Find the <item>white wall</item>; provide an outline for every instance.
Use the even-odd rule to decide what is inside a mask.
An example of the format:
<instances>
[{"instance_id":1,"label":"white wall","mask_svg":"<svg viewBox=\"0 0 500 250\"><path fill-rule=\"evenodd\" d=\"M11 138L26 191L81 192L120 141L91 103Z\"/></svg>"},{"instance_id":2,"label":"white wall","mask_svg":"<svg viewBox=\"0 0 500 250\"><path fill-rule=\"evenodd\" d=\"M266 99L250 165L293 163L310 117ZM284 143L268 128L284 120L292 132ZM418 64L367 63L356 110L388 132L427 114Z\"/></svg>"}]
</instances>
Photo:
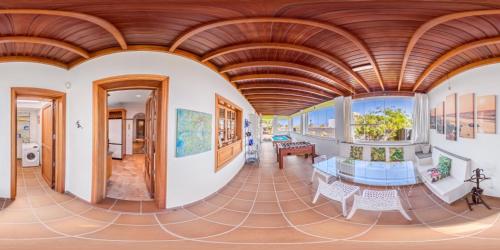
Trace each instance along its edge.
<instances>
[{"instance_id":1,"label":"white wall","mask_svg":"<svg viewBox=\"0 0 500 250\"><path fill-rule=\"evenodd\" d=\"M3 164L0 164L0 197L10 197L10 155L11 151L10 142L10 122L11 96L10 87L33 87L46 88L61 91L65 91L65 83L68 76L68 72L62 69L51 66L31 63L0 63L0 114L4 114L0 122L0 138L4 138L0 145L0 160Z\"/></svg>"},{"instance_id":2,"label":"white wall","mask_svg":"<svg viewBox=\"0 0 500 250\"><path fill-rule=\"evenodd\" d=\"M500 155L498 151L500 148L500 137L498 127L500 112L497 99L497 134L476 134L476 139L466 139L458 137L457 141L447 141L444 134L437 134L436 130L430 130L430 141L433 146L437 146L451 152L472 159L472 169L481 168L485 169L485 174L493 178L492 180L483 182L482 186L485 190L486 194L494 196L500 196ZM446 96L456 92L458 96L469 93L474 93L478 96L485 95L495 95L500 96L500 64L496 64L482 67L465 72L452 78L429 93L430 108L436 107L439 102L445 101ZM451 83L451 90L448 90L449 84L447 83Z\"/></svg>"},{"instance_id":3,"label":"white wall","mask_svg":"<svg viewBox=\"0 0 500 250\"><path fill-rule=\"evenodd\" d=\"M25 86L47 88L67 92L67 153L66 190L89 202L91 196L92 158L92 82L106 77L129 74L155 74L169 76L168 124L167 181L167 207L175 207L197 201L215 192L229 182L245 163L243 152L225 167L216 173L214 171L214 139L211 151L176 159L175 154L176 108L183 108L210 113L213 117L213 127L215 127L215 93L220 94L241 107L245 117L254 112L253 108L238 91L219 75L203 65L180 56L157 52L125 52L105 56L86 62L68 71L50 66L28 63L0 63L0 111L4 114L10 114L10 86ZM8 197L10 193L10 164L1 164L0 169L0 197ZM0 119L0 138L10 138L10 119ZM6 163L10 163L10 143L1 143L0 148L0 159ZM66 90L65 81L71 81L71 88ZM78 120L84 128L78 129L75 124Z\"/></svg>"},{"instance_id":4,"label":"white wall","mask_svg":"<svg viewBox=\"0 0 500 250\"><path fill-rule=\"evenodd\" d=\"M325 138L316 137L305 135L298 134L291 132L293 133L289 133L294 141L306 141L312 143L316 144L315 145L316 154L323 155L327 155L327 157L338 155L339 151L339 147L335 139Z\"/></svg>"}]
</instances>

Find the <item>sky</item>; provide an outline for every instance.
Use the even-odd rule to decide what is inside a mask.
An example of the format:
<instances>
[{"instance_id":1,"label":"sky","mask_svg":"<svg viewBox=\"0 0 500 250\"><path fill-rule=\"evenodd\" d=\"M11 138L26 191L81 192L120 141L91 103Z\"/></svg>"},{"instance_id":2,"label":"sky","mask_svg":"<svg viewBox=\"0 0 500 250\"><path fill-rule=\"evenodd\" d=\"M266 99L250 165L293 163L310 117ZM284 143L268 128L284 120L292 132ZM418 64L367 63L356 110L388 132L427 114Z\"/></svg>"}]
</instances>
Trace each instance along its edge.
<instances>
[{"instance_id":1,"label":"sky","mask_svg":"<svg viewBox=\"0 0 500 250\"><path fill-rule=\"evenodd\" d=\"M365 114L382 107L397 109L402 109L407 115L411 116L413 112L413 98L383 98L385 99L377 98L369 98L371 99L355 100L353 101L352 108L353 112L361 114Z\"/></svg>"}]
</instances>

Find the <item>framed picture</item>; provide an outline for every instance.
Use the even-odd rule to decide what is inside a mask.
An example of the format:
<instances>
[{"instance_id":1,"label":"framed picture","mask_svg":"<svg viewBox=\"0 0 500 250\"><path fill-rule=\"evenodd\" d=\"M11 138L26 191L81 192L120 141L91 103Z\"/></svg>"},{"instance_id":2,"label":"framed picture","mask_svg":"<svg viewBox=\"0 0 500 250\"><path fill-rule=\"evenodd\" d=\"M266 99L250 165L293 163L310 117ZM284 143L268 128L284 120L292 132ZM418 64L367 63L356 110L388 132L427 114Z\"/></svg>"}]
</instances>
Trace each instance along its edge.
<instances>
[{"instance_id":1,"label":"framed picture","mask_svg":"<svg viewBox=\"0 0 500 250\"><path fill-rule=\"evenodd\" d=\"M211 114L195 111L184 109L177 109L177 122L176 145L176 157L182 157L197 154L211 150L211 146L212 140L211 141L212 129L212 116Z\"/></svg>"},{"instance_id":2,"label":"framed picture","mask_svg":"<svg viewBox=\"0 0 500 250\"><path fill-rule=\"evenodd\" d=\"M449 140L456 141L457 139L457 112L456 103L457 97L456 99L457 94L453 94L446 97L445 107L446 121L445 119L446 129L446 139Z\"/></svg>"},{"instance_id":3,"label":"framed picture","mask_svg":"<svg viewBox=\"0 0 500 250\"><path fill-rule=\"evenodd\" d=\"M477 102L477 132L487 134L496 134L496 95L489 95L487 96L479 96Z\"/></svg>"},{"instance_id":4,"label":"framed picture","mask_svg":"<svg viewBox=\"0 0 500 250\"><path fill-rule=\"evenodd\" d=\"M437 133L442 134L444 134L444 102L441 102L436 108L436 127Z\"/></svg>"},{"instance_id":5,"label":"framed picture","mask_svg":"<svg viewBox=\"0 0 500 250\"><path fill-rule=\"evenodd\" d=\"M475 117L474 108L475 110L474 103L474 93L463 95L459 97L459 136L462 138L475 138Z\"/></svg>"},{"instance_id":6,"label":"framed picture","mask_svg":"<svg viewBox=\"0 0 500 250\"><path fill-rule=\"evenodd\" d=\"M434 109L431 109L430 116L430 129L436 129L436 108L432 108Z\"/></svg>"}]
</instances>

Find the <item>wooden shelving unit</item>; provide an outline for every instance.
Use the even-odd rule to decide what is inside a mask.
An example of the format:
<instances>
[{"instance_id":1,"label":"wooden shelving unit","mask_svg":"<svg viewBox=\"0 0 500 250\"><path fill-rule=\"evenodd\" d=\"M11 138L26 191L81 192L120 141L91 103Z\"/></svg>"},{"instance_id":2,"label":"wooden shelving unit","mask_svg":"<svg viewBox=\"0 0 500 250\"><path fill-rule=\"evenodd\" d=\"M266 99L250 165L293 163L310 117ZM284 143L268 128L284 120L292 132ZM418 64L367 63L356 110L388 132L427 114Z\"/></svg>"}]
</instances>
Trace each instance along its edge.
<instances>
[{"instance_id":1,"label":"wooden shelving unit","mask_svg":"<svg viewBox=\"0 0 500 250\"><path fill-rule=\"evenodd\" d=\"M231 160L239 154L242 150L242 109L228 100L221 96L216 95L216 101L215 105L216 109L216 139L215 143L216 147L215 166L215 171L217 171L226 165Z\"/></svg>"}]
</instances>

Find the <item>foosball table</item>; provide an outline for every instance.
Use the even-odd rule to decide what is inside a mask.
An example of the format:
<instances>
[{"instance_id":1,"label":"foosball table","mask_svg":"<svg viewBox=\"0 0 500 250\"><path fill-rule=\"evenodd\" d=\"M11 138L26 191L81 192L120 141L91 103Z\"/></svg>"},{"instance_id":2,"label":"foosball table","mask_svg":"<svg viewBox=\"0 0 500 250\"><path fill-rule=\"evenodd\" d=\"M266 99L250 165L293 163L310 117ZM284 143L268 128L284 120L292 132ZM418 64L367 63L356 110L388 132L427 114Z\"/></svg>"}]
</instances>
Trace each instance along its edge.
<instances>
[{"instance_id":1,"label":"foosball table","mask_svg":"<svg viewBox=\"0 0 500 250\"><path fill-rule=\"evenodd\" d=\"M314 163L315 147L315 145L307 142L288 142L286 143L278 143L277 146L277 159L279 163L279 168L282 169L283 165L284 157L290 155L304 155L307 159L310 155L313 163Z\"/></svg>"}]
</instances>

